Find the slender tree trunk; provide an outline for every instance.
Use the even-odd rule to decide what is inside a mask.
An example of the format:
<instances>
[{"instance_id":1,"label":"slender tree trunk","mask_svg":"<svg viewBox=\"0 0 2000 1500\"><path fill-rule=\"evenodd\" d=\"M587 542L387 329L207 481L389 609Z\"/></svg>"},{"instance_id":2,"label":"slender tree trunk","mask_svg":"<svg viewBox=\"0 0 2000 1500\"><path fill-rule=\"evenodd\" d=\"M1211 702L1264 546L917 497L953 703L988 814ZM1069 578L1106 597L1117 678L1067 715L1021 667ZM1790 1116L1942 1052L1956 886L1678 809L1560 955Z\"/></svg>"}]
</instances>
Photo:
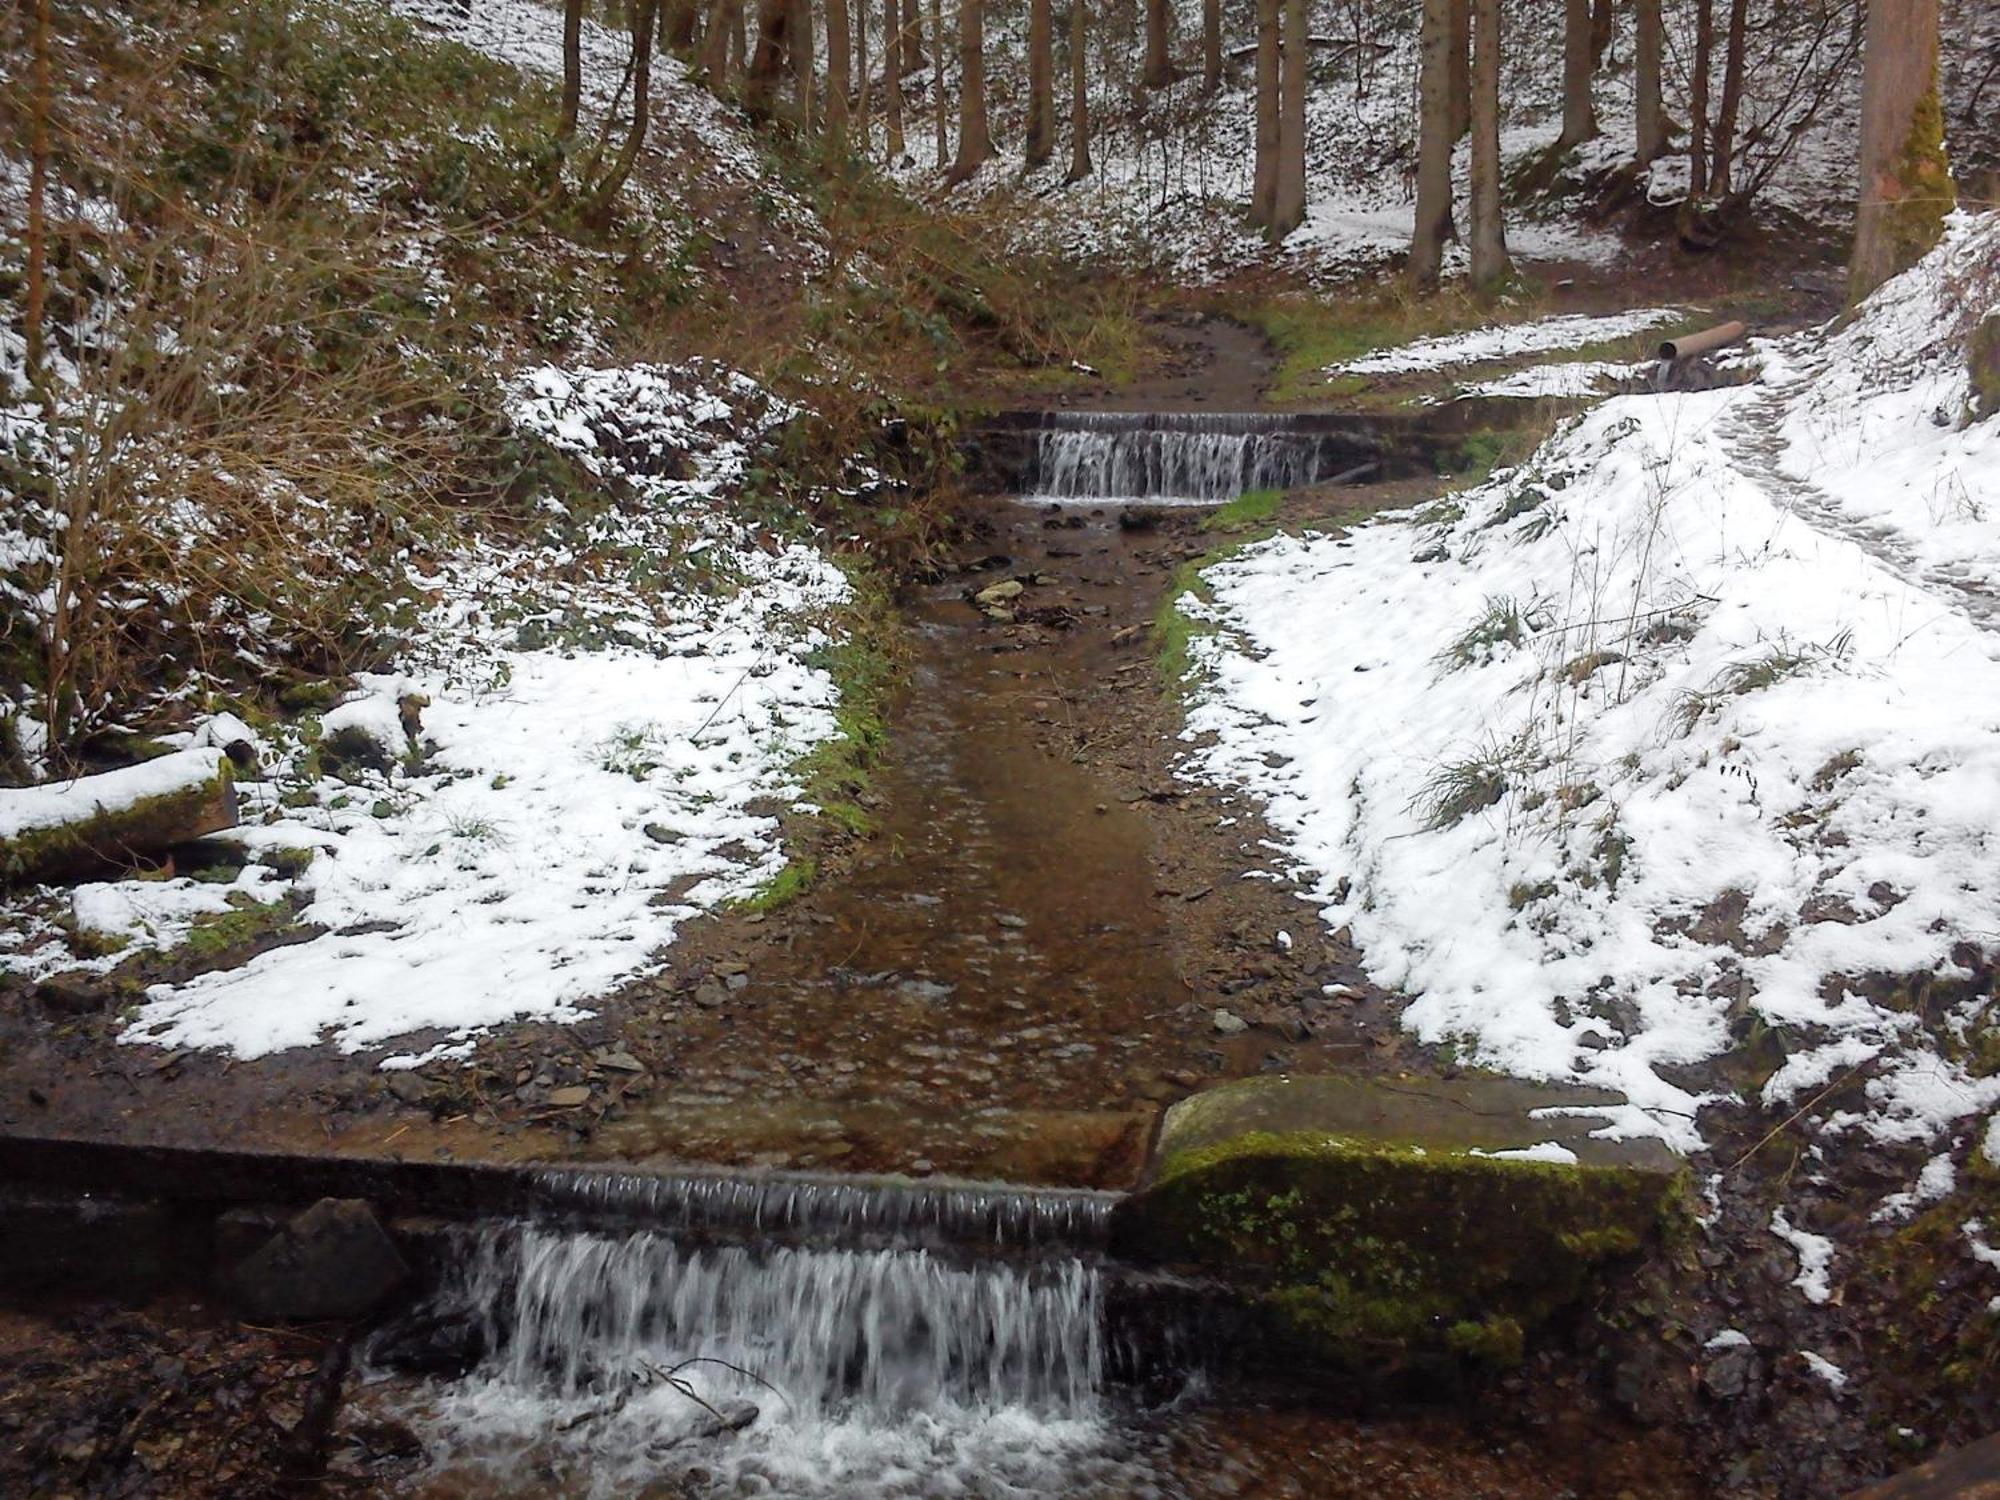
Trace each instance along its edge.
<instances>
[{"instance_id":1,"label":"slender tree trunk","mask_svg":"<svg viewBox=\"0 0 2000 1500\"><path fill-rule=\"evenodd\" d=\"M1664 35L1661 0L1635 0L1636 52L1635 56L1637 125L1636 136L1636 156L1641 165L1648 164L1663 154L1667 146L1665 121L1662 102Z\"/></svg>"},{"instance_id":2,"label":"slender tree trunk","mask_svg":"<svg viewBox=\"0 0 2000 1500\"><path fill-rule=\"evenodd\" d=\"M1274 217L1279 135L1280 31L1280 0L1257 0L1256 82L1254 166L1250 218L1252 223L1269 227Z\"/></svg>"},{"instance_id":3,"label":"slender tree trunk","mask_svg":"<svg viewBox=\"0 0 2000 1500\"><path fill-rule=\"evenodd\" d=\"M1712 134L1710 193L1718 199L1728 196L1732 187L1735 137L1743 89L1749 0L1732 0L1727 34L1723 85Z\"/></svg>"},{"instance_id":4,"label":"slender tree trunk","mask_svg":"<svg viewBox=\"0 0 2000 1500\"><path fill-rule=\"evenodd\" d=\"M1029 0L1028 69L1029 93L1025 133L1024 159L1028 168L1038 167L1049 161L1053 155L1055 135L1053 91L1053 49L1051 0Z\"/></svg>"},{"instance_id":5,"label":"slender tree trunk","mask_svg":"<svg viewBox=\"0 0 2000 1500\"><path fill-rule=\"evenodd\" d=\"M904 11L903 28L901 36L901 55L900 76L907 76L925 66L921 42L921 19L918 7L921 0L903 0Z\"/></svg>"},{"instance_id":6,"label":"slender tree trunk","mask_svg":"<svg viewBox=\"0 0 2000 1500\"><path fill-rule=\"evenodd\" d=\"M848 0L825 0L825 20L827 35L827 68L825 84L824 116L829 137L836 158L845 149L850 91L849 65L852 40L849 30Z\"/></svg>"},{"instance_id":7,"label":"slender tree trunk","mask_svg":"<svg viewBox=\"0 0 2000 1500\"><path fill-rule=\"evenodd\" d=\"M1450 0L1449 94L1451 113L1451 138L1455 145L1470 130L1472 90L1470 71L1471 43L1471 0Z\"/></svg>"},{"instance_id":8,"label":"slender tree trunk","mask_svg":"<svg viewBox=\"0 0 2000 1500\"><path fill-rule=\"evenodd\" d=\"M939 172L945 171L949 159L944 82L944 59L946 55L942 16L941 0L930 0L934 95L933 105L936 145L936 165ZM909 0L913 5L917 0Z\"/></svg>"},{"instance_id":9,"label":"slender tree trunk","mask_svg":"<svg viewBox=\"0 0 2000 1500\"><path fill-rule=\"evenodd\" d=\"M564 0L562 35L562 84L561 88L559 138L566 142L575 137L580 110L581 78L580 40L584 0Z\"/></svg>"},{"instance_id":10,"label":"slender tree trunk","mask_svg":"<svg viewBox=\"0 0 2000 1500\"><path fill-rule=\"evenodd\" d=\"M1425 0L1421 28L1419 151L1414 229L1408 269L1412 288L1424 294L1435 290L1440 280L1444 244L1451 227L1451 165L1452 153L1450 84L1451 0Z\"/></svg>"},{"instance_id":11,"label":"slender tree trunk","mask_svg":"<svg viewBox=\"0 0 2000 1500\"><path fill-rule=\"evenodd\" d=\"M1222 11L1221 0L1203 0L1203 68L1202 91L1206 96L1218 93L1222 81L1224 65Z\"/></svg>"},{"instance_id":12,"label":"slender tree trunk","mask_svg":"<svg viewBox=\"0 0 2000 1500\"><path fill-rule=\"evenodd\" d=\"M1565 0L1563 126L1557 145L1558 150L1569 150L1599 133L1592 99L1593 60L1591 47L1592 27L1591 0Z\"/></svg>"},{"instance_id":13,"label":"slender tree trunk","mask_svg":"<svg viewBox=\"0 0 2000 1500\"><path fill-rule=\"evenodd\" d=\"M24 326L24 373L31 384L40 377L46 357L45 333L47 292L47 182L50 151L49 119L52 103L50 52L51 0L34 0L31 45L32 80L29 177L27 206Z\"/></svg>"},{"instance_id":14,"label":"slender tree trunk","mask_svg":"<svg viewBox=\"0 0 2000 1500\"><path fill-rule=\"evenodd\" d=\"M869 31L869 0L853 0L855 52L855 70L858 83L857 109L859 142L858 153L865 161L872 148L872 90L868 39Z\"/></svg>"},{"instance_id":15,"label":"slender tree trunk","mask_svg":"<svg viewBox=\"0 0 2000 1500\"><path fill-rule=\"evenodd\" d=\"M1616 28L1614 0L1593 0L1591 20L1591 54L1593 70L1601 68L1615 35Z\"/></svg>"},{"instance_id":16,"label":"slender tree trunk","mask_svg":"<svg viewBox=\"0 0 2000 1500\"><path fill-rule=\"evenodd\" d=\"M1267 237L1273 245L1281 241L1303 222L1305 206L1304 146L1309 43L1306 0L1284 0L1278 156L1272 218Z\"/></svg>"},{"instance_id":17,"label":"slender tree trunk","mask_svg":"<svg viewBox=\"0 0 2000 1500\"><path fill-rule=\"evenodd\" d=\"M661 46L681 56L691 56L696 50L698 30L702 12L699 0L675 0L661 10Z\"/></svg>"},{"instance_id":18,"label":"slender tree trunk","mask_svg":"<svg viewBox=\"0 0 2000 1500\"><path fill-rule=\"evenodd\" d=\"M1172 81L1172 69L1169 51L1169 35L1170 19L1169 0L1145 0L1145 54L1142 81L1145 87L1153 89L1164 87Z\"/></svg>"},{"instance_id":19,"label":"slender tree trunk","mask_svg":"<svg viewBox=\"0 0 2000 1500\"><path fill-rule=\"evenodd\" d=\"M905 154L902 76L903 38L902 6L899 0L885 0L884 61L884 84L886 156L892 166L900 162Z\"/></svg>"},{"instance_id":20,"label":"slender tree trunk","mask_svg":"<svg viewBox=\"0 0 2000 1500\"><path fill-rule=\"evenodd\" d=\"M949 186L969 180L994 155L986 114L983 42L983 0L961 0L959 31L961 73L958 153L945 181Z\"/></svg>"},{"instance_id":21,"label":"slender tree trunk","mask_svg":"<svg viewBox=\"0 0 2000 1500\"><path fill-rule=\"evenodd\" d=\"M815 123L815 84L816 56L813 0L792 0L792 39L790 53L793 69L797 110L801 132L810 134Z\"/></svg>"},{"instance_id":22,"label":"slender tree trunk","mask_svg":"<svg viewBox=\"0 0 2000 1500\"><path fill-rule=\"evenodd\" d=\"M1473 0L1472 65L1472 176L1469 232L1472 282L1482 292L1495 289L1511 275L1512 268L1505 245L1500 186L1499 81L1501 47L1500 0Z\"/></svg>"},{"instance_id":23,"label":"slender tree trunk","mask_svg":"<svg viewBox=\"0 0 2000 1500\"><path fill-rule=\"evenodd\" d=\"M1713 0L1695 0L1695 41L1689 100L1690 117L1689 124L1690 189L1686 213L1691 217L1694 205L1707 196L1709 184L1708 147L1709 121L1709 78L1713 45Z\"/></svg>"},{"instance_id":24,"label":"slender tree trunk","mask_svg":"<svg viewBox=\"0 0 2000 1500\"><path fill-rule=\"evenodd\" d=\"M747 32L750 22L750 14L745 0L728 0L730 21L727 43L728 49L726 71L740 77L746 75L749 65L750 47Z\"/></svg>"},{"instance_id":25,"label":"slender tree trunk","mask_svg":"<svg viewBox=\"0 0 2000 1500\"><path fill-rule=\"evenodd\" d=\"M1091 151L1088 95L1087 0L1071 0L1069 54L1071 97L1070 102L1072 142L1071 163L1065 182L1074 183L1088 177L1093 171Z\"/></svg>"},{"instance_id":26,"label":"slender tree trunk","mask_svg":"<svg viewBox=\"0 0 2000 1500\"><path fill-rule=\"evenodd\" d=\"M775 112L779 87L789 68L790 60L791 29L795 16L794 0L760 0L756 24L757 40L745 71L745 103L753 115L769 119Z\"/></svg>"},{"instance_id":27,"label":"slender tree trunk","mask_svg":"<svg viewBox=\"0 0 2000 1500\"><path fill-rule=\"evenodd\" d=\"M1937 0L1869 0L1865 40L1857 232L1849 267L1849 297L1857 301L1923 256L1941 237L1943 216L1953 207L1954 189L1944 155L1938 67L1939 11Z\"/></svg>"},{"instance_id":28,"label":"slender tree trunk","mask_svg":"<svg viewBox=\"0 0 2000 1500\"><path fill-rule=\"evenodd\" d=\"M606 212L631 175L644 143L650 121L650 83L654 33L658 0L632 0L630 12L632 47L631 85L632 89L632 120L619 155L607 176L591 193L591 210L600 214Z\"/></svg>"}]
</instances>

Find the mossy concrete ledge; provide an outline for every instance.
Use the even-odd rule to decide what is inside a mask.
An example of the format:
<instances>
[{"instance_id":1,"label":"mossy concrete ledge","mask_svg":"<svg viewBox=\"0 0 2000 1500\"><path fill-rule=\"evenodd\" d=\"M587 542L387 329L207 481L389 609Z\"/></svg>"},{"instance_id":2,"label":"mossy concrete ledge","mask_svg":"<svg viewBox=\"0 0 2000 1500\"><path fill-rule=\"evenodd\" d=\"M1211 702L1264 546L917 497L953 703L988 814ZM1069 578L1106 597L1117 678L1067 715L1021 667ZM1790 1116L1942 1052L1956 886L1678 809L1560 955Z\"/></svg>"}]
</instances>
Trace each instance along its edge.
<instances>
[{"instance_id":1,"label":"mossy concrete ledge","mask_svg":"<svg viewBox=\"0 0 2000 1500\"><path fill-rule=\"evenodd\" d=\"M1347 1370L1378 1373L1517 1361L1539 1329L1584 1303L1601 1271L1653 1249L1684 1219L1687 1189L1679 1159L1655 1142L1595 1140L1598 1116L1534 1115L1535 1111L1621 1102L1615 1096L1547 1089L1487 1076L1449 1082L1275 1075L1228 1084L1185 1099L1165 1112L1142 1188L1120 1206L1113 1234L1121 1255L1237 1281L1283 1350Z\"/></svg>"},{"instance_id":2,"label":"mossy concrete ledge","mask_svg":"<svg viewBox=\"0 0 2000 1500\"><path fill-rule=\"evenodd\" d=\"M80 878L126 867L171 846L192 841L237 825L237 801L229 760L220 749L194 747L122 769L44 786L0 790L0 883Z\"/></svg>"}]
</instances>

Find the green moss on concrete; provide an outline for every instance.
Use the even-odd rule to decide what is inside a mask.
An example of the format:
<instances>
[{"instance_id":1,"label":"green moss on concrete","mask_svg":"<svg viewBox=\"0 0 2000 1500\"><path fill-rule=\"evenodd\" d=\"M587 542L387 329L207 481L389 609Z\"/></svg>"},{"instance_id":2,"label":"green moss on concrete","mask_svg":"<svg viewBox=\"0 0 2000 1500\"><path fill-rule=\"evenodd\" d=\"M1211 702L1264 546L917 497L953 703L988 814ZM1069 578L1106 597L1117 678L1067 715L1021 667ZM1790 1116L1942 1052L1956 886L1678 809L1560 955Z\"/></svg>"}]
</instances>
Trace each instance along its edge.
<instances>
[{"instance_id":1,"label":"green moss on concrete","mask_svg":"<svg viewBox=\"0 0 2000 1500\"><path fill-rule=\"evenodd\" d=\"M1197 1265L1248 1281L1286 1340L1317 1359L1351 1369L1449 1353L1487 1363L1509 1363L1532 1331L1584 1296L1598 1270L1657 1241L1684 1183L1657 1171L1611 1166L1584 1166L1483 1155L1469 1149L1328 1135L1255 1131L1166 1157L1148 1186L1121 1209L1119 1243L1129 1253L1170 1263Z\"/></svg>"},{"instance_id":2,"label":"green moss on concrete","mask_svg":"<svg viewBox=\"0 0 2000 1500\"><path fill-rule=\"evenodd\" d=\"M232 775L225 759L207 780L62 824L26 830L0 842L0 883L85 875L122 862L134 851L156 850L227 826L213 815L219 806L230 806L233 820Z\"/></svg>"}]
</instances>

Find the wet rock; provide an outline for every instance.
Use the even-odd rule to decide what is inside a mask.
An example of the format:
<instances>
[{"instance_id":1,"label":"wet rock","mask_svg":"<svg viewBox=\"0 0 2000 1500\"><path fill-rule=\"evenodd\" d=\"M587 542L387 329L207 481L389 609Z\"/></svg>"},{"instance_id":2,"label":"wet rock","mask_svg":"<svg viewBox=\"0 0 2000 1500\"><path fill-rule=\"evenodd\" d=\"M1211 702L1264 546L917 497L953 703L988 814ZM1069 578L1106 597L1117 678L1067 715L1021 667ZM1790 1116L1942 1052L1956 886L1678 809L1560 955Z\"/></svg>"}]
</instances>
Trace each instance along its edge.
<instances>
[{"instance_id":1,"label":"wet rock","mask_svg":"<svg viewBox=\"0 0 2000 1500\"><path fill-rule=\"evenodd\" d=\"M381 1303L409 1277L409 1267L368 1204L363 1200L326 1198L299 1214L229 1272L225 1279L233 1299L256 1317L296 1320L345 1319L359 1317Z\"/></svg>"},{"instance_id":2,"label":"wet rock","mask_svg":"<svg viewBox=\"0 0 2000 1500\"><path fill-rule=\"evenodd\" d=\"M666 845L680 842L683 837L679 833L657 822L649 822L644 824L641 831L648 839L658 844Z\"/></svg>"},{"instance_id":3,"label":"wet rock","mask_svg":"<svg viewBox=\"0 0 2000 1500\"><path fill-rule=\"evenodd\" d=\"M1722 1348L1711 1354L1702 1367L1701 1382L1705 1391L1717 1400L1736 1400L1746 1393L1757 1371L1758 1361L1755 1351L1748 1343Z\"/></svg>"},{"instance_id":4,"label":"wet rock","mask_svg":"<svg viewBox=\"0 0 2000 1500\"><path fill-rule=\"evenodd\" d=\"M759 1408L753 1403L740 1401L724 1402L692 1429L691 1436L697 1440L708 1440L727 1433L741 1431L755 1422L760 1414Z\"/></svg>"},{"instance_id":5,"label":"wet rock","mask_svg":"<svg viewBox=\"0 0 2000 1500\"><path fill-rule=\"evenodd\" d=\"M385 1084L388 1093L401 1102L414 1105L424 1102L429 1092L428 1081L413 1071L399 1070L387 1074Z\"/></svg>"},{"instance_id":6,"label":"wet rock","mask_svg":"<svg viewBox=\"0 0 2000 1500\"><path fill-rule=\"evenodd\" d=\"M641 1073L646 1071L645 1065L626 1051L620 1050L602 1054L598 1059L600 1066L610 1070L629 1073Z\"/></svg>"},{"instance_id":7,"label":"wet rock","mask_svg":"<svg viewBox=\"0 0 2000 1500\"><path fill-rule=\"evenodd\" d=\"M727 993L722 983L709 978L697 985L694 994L695 1003L705 1009L716 1009L726 1003Z\"/></svg>"},{"instance_id":8,"label":"wet rock","mask_svg":"<svg viewBox=\"0 0 2000 1500\"><path fill-rule=\"evenodd\" d=\"M1024 930L1028 925L1027 921L1020 916L1009 913L1000 913L994 919L997 925L1010 930Z\"/></svg>"},{"instance_id":9,"label":"wet rock","mask_svg":"<svg viewBox=\"0 0 2000 1500\"><path fill-rule=\"evenodd\" d=\"M473 1371L488 1351L483 1327L478 1320L425 1312L390 1325L370 1343L368 1354L369 1363L383 1368L450 1379L460 1378Z\"/></svg>"},{"instance_id":10,"label":"wet rock","mask_svg":"<svg viewBox=\"0 0 2000 1500\"><path fill-rule=\"evenodd\" d=\"M1212 1028L1219 1034L1229 1036L1238 1035L1248 1030L1249 1023L1229 1009L1219 1008L1212 1013Z\"/></svg>"},{"instance_id":11,"label":"wet rock","mask_svg":"<svg viewBox=\"0 0 2000 1500\"><path fill-rule=\"evenodd\" d=\"M974 597L976 603L982 607L1000 606L1021 596L1025 591L1025 585L1017 579L1007 579L991 585L979 591Z\"/></svg>"},{"instance_id":12,"label":"wet rock","mask_svg":"<svg viewBox=\"0 0 2000 1500\"><path fill-rule=\"evenodd\" d=\"M44 1011L53 1016L76 1017L100 1013L111 1006L113 996L110 987L93 976L82 974L54 976L41 982L36 988L36 998Z\"/></svg>"}]
</instances>

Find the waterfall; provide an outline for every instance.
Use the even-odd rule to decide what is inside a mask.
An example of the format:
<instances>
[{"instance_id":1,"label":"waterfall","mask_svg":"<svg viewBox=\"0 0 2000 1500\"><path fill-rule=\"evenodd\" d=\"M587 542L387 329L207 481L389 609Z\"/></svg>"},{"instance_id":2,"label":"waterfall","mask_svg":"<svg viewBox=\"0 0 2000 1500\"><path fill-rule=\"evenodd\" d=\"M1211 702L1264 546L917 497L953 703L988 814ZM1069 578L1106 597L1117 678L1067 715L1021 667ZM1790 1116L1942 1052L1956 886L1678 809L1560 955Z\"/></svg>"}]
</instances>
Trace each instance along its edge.
<instances>
[{"instance_id":1,"label":"waterfall","mask_svg":"<svg viewBox=\"0 0 2000 1500\"><path fill-rule=\"evenodd\" d=\"M1062 500L1134 500L1188 504L1224 503L1248 491L1306 486L1327 478L1352 453L1316 431L1305 430L1281 413L1051 413L1033 433L1028 491L1032 497Z\"/></svg>"}]
</instances>

